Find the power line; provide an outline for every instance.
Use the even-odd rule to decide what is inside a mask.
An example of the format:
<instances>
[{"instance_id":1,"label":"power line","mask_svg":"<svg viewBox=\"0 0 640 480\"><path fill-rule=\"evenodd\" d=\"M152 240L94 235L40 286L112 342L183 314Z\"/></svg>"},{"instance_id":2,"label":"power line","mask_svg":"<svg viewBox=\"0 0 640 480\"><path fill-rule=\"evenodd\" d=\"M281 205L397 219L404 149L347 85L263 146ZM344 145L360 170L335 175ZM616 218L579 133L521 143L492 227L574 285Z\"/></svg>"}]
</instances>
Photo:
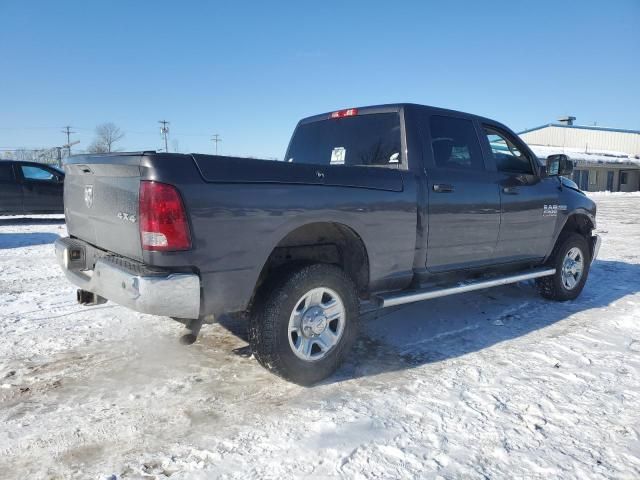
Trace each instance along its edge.
<instances>
[{"instance_id":1,"label":"power line","mask_svg":"<svg viewBox=\"0 0 640 480\"><path fill-rule=\"evenodd\" d=\"M215 154L218 155L218 143L222 141L219 134L215 133L211 138L211 141L214 142L215 146Z\"/></svg>"},{"instance_id":2,"label":"power line","mask_svg":"<svg viewBox=\"0 0 640 480\"><path fill-rule=\"evenodd\" d=\"M43 126L37 127L31 126L33 127L0 127L0 130L50 130L59 128L61 127L54 127L48 126L50 127ZM73 127L76 128L80 128L78 127Z\"/></svg>"},{"instance_id":3,"label":"power line","mask_svg":"<svg viewBox=\"0 0 640 480\"><path fill-rule=\"evenodd\" d=\"M168 125L171 123L165 120L162 120L157 122L163 125L161 126L160 131L163 136L164 136L165 150L168 154L168 144L167 140L169 129Z\"/></svg>"},{"instance_id":4,"label":"power line","mask_svg":"<svg viewBox=\"0 0 640 480\"><path fill-rule=\"evenodd\" d=\"M71 156L71 146L70 135L76 133L71 131L72 126L66 126L62 128L66 129L61 132L65 133L67 137L67 144L66 144L68 152L68 156Z\"/></svg>"},{"instance_id":5,"label":"power line","mask_svg":"<svg viewBox=\"0 0 640 480\"><path fill-rule=\"evenodd\" d=\"M45 126L39 127L34 127L26 126L24 127L0 127L0 130L20 131L25 130L55 130L61 127L49 127ZM154 130L144 131L124 129L123 130L126 134L147 135L154 135L156 134ZM175 136L205 137L210 137L210 134L204 133L192 133L174 132ZM90 131L94 131L95 128L72 126L77 130ZM67 133L64 130L63 133ZM70 133L76 133L75 131Z\"/></svg>"}]
</instances>

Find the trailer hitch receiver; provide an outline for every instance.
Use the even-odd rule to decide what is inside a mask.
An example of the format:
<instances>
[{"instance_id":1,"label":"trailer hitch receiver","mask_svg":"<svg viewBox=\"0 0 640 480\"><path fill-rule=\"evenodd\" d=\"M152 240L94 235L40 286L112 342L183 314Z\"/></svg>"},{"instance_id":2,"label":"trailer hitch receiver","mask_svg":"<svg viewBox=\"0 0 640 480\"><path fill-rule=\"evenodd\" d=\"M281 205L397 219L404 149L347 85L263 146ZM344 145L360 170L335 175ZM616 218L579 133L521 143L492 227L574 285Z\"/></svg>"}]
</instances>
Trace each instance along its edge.
<instances>
[{"instance_id":1,"label":"trailer hitch receiver","mask_svg":"<svg viewBox=\"0 0 640 480\"><path fill-rule=\"evenodd\" d=\"M77 289L77 300L79 304L87 306L103 304L107 302L107 299L87 290Z\"/></svg>"}]
</instances>

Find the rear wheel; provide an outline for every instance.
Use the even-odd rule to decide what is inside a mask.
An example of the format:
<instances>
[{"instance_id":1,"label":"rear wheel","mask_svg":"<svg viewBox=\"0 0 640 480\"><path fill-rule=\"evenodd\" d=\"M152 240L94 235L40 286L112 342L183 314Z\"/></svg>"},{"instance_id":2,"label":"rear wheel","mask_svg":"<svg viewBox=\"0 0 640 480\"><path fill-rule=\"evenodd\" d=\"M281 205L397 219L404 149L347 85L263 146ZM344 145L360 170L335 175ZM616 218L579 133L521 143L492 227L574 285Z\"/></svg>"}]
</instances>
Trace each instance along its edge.
<instances>
[{"instance_id":1,"label":"rear wheel","mask_svg":"<svg viewBox=\"0 0 640 480\"><path fill-rule=\"evenodd\" d=\"M537 279L536 283L539 291L543 297L559 301L572 300L579 296L586 282L591 261L589 246L584 236L576 233L572 233L559 239L548 264L557 270L554 275Z\"/></svg>"},{"instance_id":2,"label":"rear wheel","mask_svg":"<svg viewBox=\"0 0 640 480\"><path fill-rule=\"evenodd\" d=\"M309 385L319 382L333 373L344 358L355 338L358 319L358 303L355 285L341 269L332 265L316 264L303 267L287 274L264 293L252 309L250 324L250 341L253 353L260 364L274 373L286 379L302 385Z\"/></svg>"}]
</instances>

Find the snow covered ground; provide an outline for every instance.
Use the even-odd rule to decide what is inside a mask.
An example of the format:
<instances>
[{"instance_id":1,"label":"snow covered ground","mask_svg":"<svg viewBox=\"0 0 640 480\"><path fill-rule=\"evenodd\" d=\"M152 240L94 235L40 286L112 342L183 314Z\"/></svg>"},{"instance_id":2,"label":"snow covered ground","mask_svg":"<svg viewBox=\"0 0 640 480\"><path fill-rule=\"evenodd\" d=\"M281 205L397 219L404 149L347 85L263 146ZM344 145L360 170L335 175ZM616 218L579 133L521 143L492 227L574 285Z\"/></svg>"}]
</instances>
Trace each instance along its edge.
<instances>
[{"instance_id":1,"label":"snow covered ground","mask_svg":"<svg viewBox=\"0 0 640 480\"><path fill-rule=\"evenodd\" d=\"M137 314L110 303L88 309L75 304L75 289L66 282L54 261L52 240L65 234L65 224L51 217L0 219L0 479L73 478L166 478L176 479L341 477L346 478L640 478L640 199L638 195L599 195L599 229L605 241L583 294L577 301L558 304L541 299L527 283L400 307L365 319L360 340L347 364L328 383L312 388L297 387L275 378L248 357L243 326L232 321L204 327L200 341L189 348L177 344L181 326L170 320Z\"/></svg>"}]
</instances>

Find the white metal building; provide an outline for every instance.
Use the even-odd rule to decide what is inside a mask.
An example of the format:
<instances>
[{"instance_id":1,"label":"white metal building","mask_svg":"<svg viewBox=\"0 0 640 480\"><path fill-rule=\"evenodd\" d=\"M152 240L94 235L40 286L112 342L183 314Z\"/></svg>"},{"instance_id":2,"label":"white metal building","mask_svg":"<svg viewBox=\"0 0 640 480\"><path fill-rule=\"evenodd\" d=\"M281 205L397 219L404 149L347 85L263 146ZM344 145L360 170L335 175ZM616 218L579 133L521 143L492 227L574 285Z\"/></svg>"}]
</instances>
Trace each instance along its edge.
<instances>
[{"instance_id":1,"label":"white metal building","mask_svg":"<svg viewBox=\"0 0 640 480\"><path fill-rule=\"evenodd\" d=\"M520 132L520 137L529 145L539 158L543 159L552 154L563 153L573 160L575 165L573 179L584 191L640 191L640 131L608 128L593 126L581 126L572 124L576 117L562 117L558 123L545 125Z\"/></svg>"}]
</instances>

